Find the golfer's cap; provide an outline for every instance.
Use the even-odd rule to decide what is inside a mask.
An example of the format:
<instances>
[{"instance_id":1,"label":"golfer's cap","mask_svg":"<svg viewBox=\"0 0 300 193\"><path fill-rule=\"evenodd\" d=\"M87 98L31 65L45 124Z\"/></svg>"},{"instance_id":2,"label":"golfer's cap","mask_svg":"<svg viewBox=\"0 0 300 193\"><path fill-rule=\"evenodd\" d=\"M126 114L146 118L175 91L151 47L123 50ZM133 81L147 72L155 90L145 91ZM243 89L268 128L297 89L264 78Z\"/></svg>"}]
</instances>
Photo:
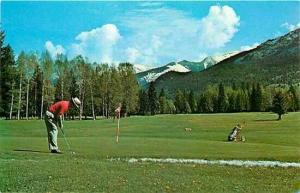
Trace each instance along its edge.
<instances>
[{"instance_id":1,"label":"golfer's cap","mask_svg":"<svg viewBox=\"0 0 300 193\"><path fill-rule=\"evenodd\" d=\"M72 101L74 105L78 108L81 104L81 101L76 97L75 97L71 99L73 100Z\"/></svg>"}]
</instances>

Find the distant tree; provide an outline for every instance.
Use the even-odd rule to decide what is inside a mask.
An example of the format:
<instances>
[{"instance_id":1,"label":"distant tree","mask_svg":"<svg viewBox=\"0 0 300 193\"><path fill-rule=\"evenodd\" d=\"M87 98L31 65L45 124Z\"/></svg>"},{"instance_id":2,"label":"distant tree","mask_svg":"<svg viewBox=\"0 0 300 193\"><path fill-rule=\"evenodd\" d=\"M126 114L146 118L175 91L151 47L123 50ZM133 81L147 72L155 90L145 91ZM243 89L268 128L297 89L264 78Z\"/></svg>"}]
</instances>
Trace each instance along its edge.
<instances>
[{"instance_id":1,"label":"distant tree","mask_svg":"<svg viewBox=\"0 0 300 193\"><path fill-rule=\"evenodd\" d=\"M31 100L29 100L29 105L31 108L31 115L35 117L39 116L41 114L40 111L41 107L42 91L42 81L43 83L42 75L43 77L42 72L39 65L38 64L35 68L32 78L30 82L32 83L30 92Z\"/></svg>"},{"instance_id":2,"label":"distant tree","mask_svg":"<svg viewBox=\"0 0 300 193\"><path fill-rule=\"evenodd\" d=\"M192 111L190 107L189 103L186 99L184 102L184 108L182 112L185 113L190 114L188 113L192 113Z\"/></svg>"},{"instance_id":3,"label":"distant tree","mask_svg":"<svg viewBox=\"0 0 300 193\"><path fill-rule=\"evenodd\" d=\"M179 113L184 113L185 109L185 99L184 95L182 91L178 89L176 92L174 106L175 104L176 112Z\"/></svg>"},{"instance_id":4,"label":"distant tree","mask_svg":"<svg viewBox=\"0 0 300 193\"><path fill-rule=\"evenodd\" d=\"M218 112L226 112L228 104L228 100L226 95L225 92L224 86L221 82L219 85L218 100Z\"/></svg>"},{"instance_id":5,"label":"distant tree","mask_svg":"<svg viewBox=\"0 0 300 193\"><path fill-rule=\"evenodd\" d=\"M296 91L295 87L292 85L291 84L288 92L290 100L290 110L293 111L298 111L299 109L299 98Z\"/></svg>"},{"instance_id":6,"label":"distant tree","mask_svg":"<svg viewBox=\"0 0 300 193\"><path fill-rule=\"evenodd\" d=\"M22 51L18 57L17 62L17 71L19 83L18 105L17 112L17 117L18 121L20 119L20 115L22 106L22 96L23 90L22 86L24 83L25 71L27 59L27 55Z\"/></svg>"},{"instance_id":7,"label":"distant tree","mask_svg":"<svg viewBox=\"0 0 300 193\"><path fill-rule=\"evenodd\" d=\"M171 99L167 99L166 102L165 110L164 113L171 114L172 114L176 113L176 108L172 100Z\"/></svg>"},{"instance_id":8,"label":"distant tree","mask_svg":"<svg viewBox=\"0 0 300 193\"><path fill-rule=\"evenodd\" d=\"M40 60L41 67L42 73L42 91L41 108L40 113L41 113L40 117L43 118L43 115L45 107L47 108L53 101L54 94L53 96L53 88L51 80L53 71L53 61L49 52L47 51L46 51L42 53Z\"/></svg>"},{"instance_id":9,"label":"distant tree","mask_svg":"<svg viewBox=\"0 0 300 193\"><path fill-rule=\"evenodd\" d=\"M35 68L39 65L38 63L38 59L35 53L32 53L27 56L29 57L26 57L25 69L25 73L24 73L26 81L26 114L25 116L28 121L29 109L29 93L30 85L32 85L30 81L34 73Z\"/></svg>"},{"instance_id":10,"label":"distant tree","mask_svg":"<svg viewBox=\"0 0 300 193\"><path fill-rule=\"evenodd\" d=\"M74 69L70 69L70 72L69 70L67 78L69 81L70 82L66 84L67 88L68 88L68 92L70 97L68 98L74 97L78 97L79 95L79 90L77 84L77 79L75 74L73 70ZM73 108L71 108L68 112L68 116L69 116L73 119L74 119L76 114L77 114L75 109Z\"/></svg>"},{"instance_id":11,"label":"distant tree","mask_svg":"<svg viewBox=\"0 0 300 193\"><path fill-rule=\"evenodd\" d=\"M135 71L133 65L130 63L120 63L118 67L119 72L120 74L121 82L123 97L123 106L126 107L125 110L125 114L130 113L134 113L137 111L138 107L138 100L139 86L136 77Z\"/></svg>"},{"instance_id":12,"label":"distant tree","mask_svg":"<svg viewBox=\"0 0 300 193\"><path fill-rule=\"evenodd\" d=\"M142 88L139 92L139 114L144 115L146 115L148 111L148 94L146 90L145 92Z\"/></svg>"},{"instance_id":13,"label":"distant tree","mask_svg":"<svg viewBox=\"0 0 300 193\"><path fill-rule=\"evenodd\" d=\"M233 92L229 95L228 100L228 112L235 112L236 110L237 102L237 98L235 94L235 92Z\"/></svg>"},{"instance_id":14,"label":"distant tree","mask_svg":"<svg viewBox=\"0 0 300 193\"><path fill-rule=\"evenodd\" d=\"M237 91L236 99L235 104L236 111L239 112L245 111L247 110L247 106L248 100L245 92L241 89Z\"/></svg>"},{"instance_id":15,"label":"distant tree","mask_svg":"<svg viewBox=\"0 0 300 193\"><path fill-rule=\"evenodd\" d=\"M54 63L54 72L57 77L56 90L56 94L55 99L58 100L66 100L65 96L64 98L66 84L67 80L66 81L66 76L68 75L67 71L69 67L69 63L67 57L61 54L58 54Z\"/></svg>"},{"instance_id":16,"label":"distant tree","mask_svg":"<svg viewBox=\"0 0 300 193\"><path fill-rule=\"evenodd\" d=\"M198 112L205 113L211 113L217 110L214 109L217 108L217 93L216 89L212 87L208 87L200 96L198 99L197 106Z\"/></svg>"},{"instance_id":17,"label":"distant tree","mask_svg":"<svg viewBox=\"0 0 300 193\"><path fill-rule=\"evenodd\" d=\"M256 98L255 103L256 101L255 110L256 111L258 111L259 112L263 110L263 92L262 87L259 82L258 84L257 82L256 89Z\"/></svg>"},{"instance_id":18,"label":"distant tree","mask_svg":"<svg viewBox=\"0 0 300 193\"><path fill-rule=\"evenodd\" d=\"M159 105L160 113L162 114L166 113L167 98L166 97L164 89L162 88L159 95Z\"/></svg>"},{"instance_id":19,"label":"distant tree","mask_svg":"<svg viewBox=\"0 0 300 193\"><path fill-rule=\"evenodd\" d=\"M273 105L272 110L273 112L278 114L278 120L281 120L282 119L282 115L286 113L287 111L287 104L286 97L282 91L280 91L276 93L273 98Z\"/></svg>"},{"instance_id":20,"label":"distant tree","mask_svg":"<svg viewBox=\"0 0 300 193\"><path fill-rule=\"evenodd\" d=\"M154 82L151 82L149 86L148 93L148 102L149 108L151 115L153 115L157 113L159 109L159 103L157 95L154 84Z\"/></svg>"},{"instance_id":21,"label":"distant tree","mask_svg":"<svg viewBox=\"0 0 300 193\"><path fill-rule=\"evenodd\" d=\"M4 47L3 45L4 37L4 32L0 31L0 47L1 51L0 72L0 85L1 83L0 90L1 91L0 98L0 116L4 116L7 118L11 119L12 117L12 112L13 110L16 92L15 86L16 84L16 68L15 64L14 55L12 48L8 45Z\"/></svg>"},{"instance_id":22,"label":"distant tree","mask_svg":"<svg viewBox=\"0 0 300 193\"><path fill-rule=\"evenodd\" d=\"M191 113L195 113L197 109L197 104L194 94L195 93L191 90L188 97L188 102L190 107Z\"/></svg>"}]
</instances>

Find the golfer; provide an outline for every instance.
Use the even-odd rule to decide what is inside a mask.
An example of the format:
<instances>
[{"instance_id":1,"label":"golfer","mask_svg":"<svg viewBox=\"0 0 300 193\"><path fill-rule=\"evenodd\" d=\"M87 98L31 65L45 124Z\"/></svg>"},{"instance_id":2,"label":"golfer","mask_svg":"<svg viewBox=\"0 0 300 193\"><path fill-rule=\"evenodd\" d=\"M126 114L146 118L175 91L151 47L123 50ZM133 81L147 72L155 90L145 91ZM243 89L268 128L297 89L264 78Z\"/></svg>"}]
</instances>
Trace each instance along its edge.
<instances>
[{"instance_id":1,"label":"golfer","mask_svg":"<svg viewBox=\"0 0 300 193\"><path fill-rule=\"evenodd\" d=\"M71 100L69 101L60 101L55 103L49 107L45 114L45 123L47 128L48 140L49 150L53 153L61 153L61 152L58 148L57 142L58 126L62 129L63 127L62 121L62 117L70 108L79 107L81 103L79 99L76 96L75 98L71 98Z\"/></svg>"}]
</instances>

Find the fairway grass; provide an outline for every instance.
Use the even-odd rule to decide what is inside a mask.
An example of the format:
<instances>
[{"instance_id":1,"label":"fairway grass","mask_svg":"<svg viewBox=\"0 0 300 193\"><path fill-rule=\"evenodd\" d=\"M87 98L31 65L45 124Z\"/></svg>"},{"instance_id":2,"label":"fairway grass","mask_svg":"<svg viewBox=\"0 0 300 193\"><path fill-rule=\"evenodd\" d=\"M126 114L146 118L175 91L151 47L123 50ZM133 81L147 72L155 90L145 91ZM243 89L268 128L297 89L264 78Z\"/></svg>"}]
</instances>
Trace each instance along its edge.
<instances>
[{"instance_id":1,"label":"fairway grass","mask_svg":"<svg viewBox=\"0 0 300 193\"><path fill-rule=\"evenodd\" d=\"M282 121L276 121L277 115L269 113L238 113L234 114L167 115L123 118L120 125L121 131L119 143L115 142L115 130L117 123L110 120L84 121L65 121L65 131L75 155L69 153L61 135L59 135L58 144L65 154L59 155L48 154L46 129L43 121L38 120L20 121L0 121L0 191L51 192L184 192L296 192L300 187L300 168L260 167L249 167L210 165L157 163L141 162L130 163L123 161L109 161L113 158L119 158L123 159L148 157L155 158L203 159L212 160L262 160L288 162L300 162L300 113L290 113L284 116ZM232 143L226 142L227 136L236 123L247 122L242 134L246 136L246 143ZM183 131L185 127L192 128L191 132Z\"/></svg>"}]
</instances>

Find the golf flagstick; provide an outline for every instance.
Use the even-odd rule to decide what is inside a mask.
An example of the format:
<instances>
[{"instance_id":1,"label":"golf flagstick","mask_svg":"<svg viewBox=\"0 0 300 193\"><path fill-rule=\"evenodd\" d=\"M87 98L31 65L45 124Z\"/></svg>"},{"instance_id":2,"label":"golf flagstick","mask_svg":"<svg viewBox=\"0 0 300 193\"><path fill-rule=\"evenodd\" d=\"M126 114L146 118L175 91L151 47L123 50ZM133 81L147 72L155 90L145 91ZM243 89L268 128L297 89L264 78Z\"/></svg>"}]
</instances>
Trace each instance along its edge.
<instances>
[{"instance_id":1,"label":"golf flagstick","mask_svg":"<svg viewBox=\"0 0 300 193\"><path fill-rule=\"evenodd\" d=\"M117 144L119 140L119 136L120 126L119 128L120 124L120 114L118 118L118 123L116 135L116 140Z\"/></svg>"}]
</instances>

